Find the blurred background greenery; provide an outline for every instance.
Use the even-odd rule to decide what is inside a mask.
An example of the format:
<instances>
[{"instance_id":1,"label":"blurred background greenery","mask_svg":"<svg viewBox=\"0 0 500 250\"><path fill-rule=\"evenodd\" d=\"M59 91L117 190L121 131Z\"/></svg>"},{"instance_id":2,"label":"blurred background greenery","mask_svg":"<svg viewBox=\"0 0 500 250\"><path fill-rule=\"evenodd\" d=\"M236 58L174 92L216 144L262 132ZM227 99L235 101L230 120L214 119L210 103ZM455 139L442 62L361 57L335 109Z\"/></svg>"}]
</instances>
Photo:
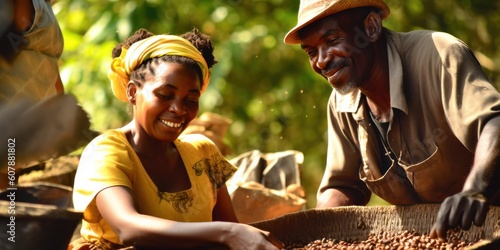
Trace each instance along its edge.
<instances>
[{"instance_id":1,"label":"blurred background greenery","mask_svg":"<svg viewBox=\"0 0 500 250\"><path fill-rule=\"evenodd\" d=\"M332 88L311 70L305 53L300 50L300 46L285 45L282 41L287 31L295 25L299 0L190 0L174 1L152 0L110 1L86 0L58 0L52 5L64 34L65 46L61 62L61 73L66 91L75 95L84 108L91 116L93 129L100 131L121 126L130 120L126 104L116 100L110 89L107 74L112 48L139 28L145 28L155 33L181 34L195 27L212 37L215 48L215 55L219 62L212 70L211 84L201 101L200 114L206 111L217 113L230 118L233 122L227 131L225 140L232 150L231 158L255 148L263 152L274 152L292 149L303 152L305 157L301 170L302 182L307 194L307 207L314 207L316 200L315 194L323 173L326 154L326 103ZM386 0L392 13L384 23L387 28L402 32L417 29L433 29L451 33L470 45L495 86L500 89L499 79L500 51L496 49L500 44L500 15L500 1L478 0L405 0ZM375 196L370 205L385 204Z\"/></svg>"}]
</instances>

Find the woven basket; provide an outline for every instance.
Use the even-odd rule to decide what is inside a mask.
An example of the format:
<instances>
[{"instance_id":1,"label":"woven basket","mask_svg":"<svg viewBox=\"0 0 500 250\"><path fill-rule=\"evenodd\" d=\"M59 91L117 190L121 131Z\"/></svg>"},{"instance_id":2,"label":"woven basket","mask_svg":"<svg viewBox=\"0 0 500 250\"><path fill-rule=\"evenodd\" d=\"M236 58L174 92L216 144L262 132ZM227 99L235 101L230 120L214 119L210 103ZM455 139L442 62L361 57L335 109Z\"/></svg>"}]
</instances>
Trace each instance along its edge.
<instances>
[{"instance_id":1,"label":"woven basket","mask_svg":"<svg viewBox=\"0 0 500 250\"><path fill-rule=\"evenodd\" d=\"M285 215L274 219L253 223L251 225L270 232L287 245L306 244L315 240L324 238L343 239L358 239L362 240L367 239L370 234L377 234L380 232L391 232L396 233L406 230L410 231L413 230L422 234L429 233L437 215L439 208L439 204L420 204L422 205L400 206L353 206L324 209L311 209ZM461 231L459 239L467 241L476 241L482 239L486 240L496 238L500 236L500 207L491 207L484 225L480 227L473 226L469 231Z\"/></svg>"}]
</instances>

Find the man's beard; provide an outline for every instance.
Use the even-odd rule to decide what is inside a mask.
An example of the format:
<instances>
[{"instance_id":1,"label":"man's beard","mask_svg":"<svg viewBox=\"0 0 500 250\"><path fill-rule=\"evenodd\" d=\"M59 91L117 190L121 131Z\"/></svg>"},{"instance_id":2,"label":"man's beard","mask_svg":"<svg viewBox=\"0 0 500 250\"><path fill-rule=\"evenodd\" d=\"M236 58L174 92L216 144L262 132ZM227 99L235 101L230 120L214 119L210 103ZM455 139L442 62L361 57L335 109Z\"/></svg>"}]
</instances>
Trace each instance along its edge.
<instances>
[{"instance_id":1,"label":"man's beard","mask_svg":"<svg viewBox=\"0 0 500 250\"><path fill-rule=\"evenodd\" d=\"M339 88L334 87L331 85L338 93L342 95L346 95L352 92L358 88L358 84L355 83L357 82L350 80L352 81L348 81L347 84L346 84Z\"/></svg>"}]
</instances>

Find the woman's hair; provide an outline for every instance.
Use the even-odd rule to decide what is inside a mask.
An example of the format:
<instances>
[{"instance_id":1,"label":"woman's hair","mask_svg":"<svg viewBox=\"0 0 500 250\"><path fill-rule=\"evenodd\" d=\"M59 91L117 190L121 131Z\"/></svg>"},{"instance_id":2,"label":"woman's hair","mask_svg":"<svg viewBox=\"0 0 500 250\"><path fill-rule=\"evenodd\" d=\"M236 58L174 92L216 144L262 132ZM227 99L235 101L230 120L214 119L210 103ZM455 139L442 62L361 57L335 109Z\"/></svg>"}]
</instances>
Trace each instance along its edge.
<instances>
[{"instance_id":1,"label":"woman's hair","mask_svg":"<svg viewBox=\"0 0 500 250\"><path fill-rule=\"evenodd\" d=\"M171 55L147 59L131 72L130 79L135 81L140 88L147 74L155 75L157 66L162 62L172 62L181 64L190 67L198 73L201 82L203 83L203 75L200 67L197 62L190 58L181 56ZM201 53L207 63L208 69L218 62L214 59L212 42L210 37L202 33L194 27L193 30L185 33L179 36L191 42ZM154 34L143 28L141 28L123 42L115 46L112 52L112 58L119 57L123 48L129 48L134 43L152 36L154 36Z\"/></svg>"}]
</instances>

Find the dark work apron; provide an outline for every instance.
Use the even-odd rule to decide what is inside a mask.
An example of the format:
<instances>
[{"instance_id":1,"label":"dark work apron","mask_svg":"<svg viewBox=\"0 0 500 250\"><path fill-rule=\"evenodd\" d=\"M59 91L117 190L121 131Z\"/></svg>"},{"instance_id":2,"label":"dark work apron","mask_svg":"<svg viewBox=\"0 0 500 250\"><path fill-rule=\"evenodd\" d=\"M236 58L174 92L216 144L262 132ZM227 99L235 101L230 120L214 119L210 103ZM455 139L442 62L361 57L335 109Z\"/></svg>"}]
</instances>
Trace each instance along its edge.
<instances>
[{"instance_id":1,"label":"dark work apron","mask_svg":"<svg viewBox=\"0 0 500 250\"><path fill-rule=\"evenodd\" d=\"M404 169L400 166L394 153L385 142L385 131L387 127L383 128L384 124L376 124L367 119L361 122L358 132L360 145L360 149L366 152L361 152L365 165L360 171L360 176L370 190L375 194L391 204L402 205L416 204L422 202L415 190L412 184L407 177ZM378 141L378 145L373 145L369 146L368 143L374 143ZM378 163L375 165L374 159L378 159ZM373 127L378 127L381 125L379 129ZM367 122L370 122L367 127ZM382 130L380 133L378 129ZM370 162L368 159L372 159Z\"/></svg>"}]
</instances>

